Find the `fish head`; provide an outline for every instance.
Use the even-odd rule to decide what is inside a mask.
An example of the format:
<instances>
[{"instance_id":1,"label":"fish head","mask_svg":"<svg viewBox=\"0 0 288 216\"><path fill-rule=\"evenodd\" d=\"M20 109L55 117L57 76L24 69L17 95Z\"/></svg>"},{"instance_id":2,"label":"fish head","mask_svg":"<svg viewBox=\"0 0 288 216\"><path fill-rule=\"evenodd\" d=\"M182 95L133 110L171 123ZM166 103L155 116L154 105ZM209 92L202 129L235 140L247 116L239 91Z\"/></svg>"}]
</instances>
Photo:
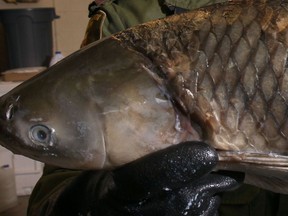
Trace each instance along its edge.
<instances>
[{"instance_id":1,"label":"fish head","mask_svg":"<svg viewBox=\"0 0 288 216\"><path fill-rule=\"evenodd\" d=\"M15 153L24 155L43 162L69 168L80 168L88 163L103 164L104 151L102 136L101 120L96 118L100 116L94 115L84 106L88 104L82 102L83 98L78 95L77 101L69 100L73 95L77 94L76 90L69 90L67 86L63 88L60 93L58 83L50 84L42 81L42 76L38 79L34 80L17 88L0 99L1 120L0 129L1 144ZM52 77L49 76L50 71L46 71L48 76L44 75L43 79L48 80ZM96 141L97 145L93 145Z\"/></svg>"},{"instance_id":2,"label":"fish head","mask_svg":"<svg viewBox=\"0 0 288 216\"><path fill-rule=\"evenodd\" d=\"M186 130L182 130L174 126L178 123L178 118L172 105L158 85L148 72L152 64L148 59L123 47L115 39L111 38L82 49L39 75L23 83L0 98L0 144L16 153L50 164L66 168L81 169L95 169L122 164L133 160L158 149L190 139L189 135Z\"/></svg>"}]
</instances>

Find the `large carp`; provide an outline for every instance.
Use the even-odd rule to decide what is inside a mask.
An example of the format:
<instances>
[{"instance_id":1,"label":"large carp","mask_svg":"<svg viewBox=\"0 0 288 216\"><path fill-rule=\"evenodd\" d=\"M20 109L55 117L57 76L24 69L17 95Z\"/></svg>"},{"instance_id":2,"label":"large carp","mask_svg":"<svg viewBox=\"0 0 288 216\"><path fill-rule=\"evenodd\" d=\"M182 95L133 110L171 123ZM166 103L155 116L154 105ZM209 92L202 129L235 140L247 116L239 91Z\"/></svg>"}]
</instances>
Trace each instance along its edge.
<instances>
[{"instance_id":1,"label":"large carp","mask_svg":"<svg viewBox=\"0 0 288 216\"><path fill-rule=\"evenodd\" d=\"M287 62L288 40L288 1L251 1L232 1L203 8L190 12L143 24L124 31L83 48L46 71L19 86L0 99L0 140L2 145L16 153L24 155L46 163L68 168L97 169L114 166L126 163L149 153L186 140L202 140L208 143L218 151L219 157L218 169L239 170L247 173L247 181L275 191L288 192L288 79ZM264 176L257 180L254 176Z\"/></svg>"}]
</instances>

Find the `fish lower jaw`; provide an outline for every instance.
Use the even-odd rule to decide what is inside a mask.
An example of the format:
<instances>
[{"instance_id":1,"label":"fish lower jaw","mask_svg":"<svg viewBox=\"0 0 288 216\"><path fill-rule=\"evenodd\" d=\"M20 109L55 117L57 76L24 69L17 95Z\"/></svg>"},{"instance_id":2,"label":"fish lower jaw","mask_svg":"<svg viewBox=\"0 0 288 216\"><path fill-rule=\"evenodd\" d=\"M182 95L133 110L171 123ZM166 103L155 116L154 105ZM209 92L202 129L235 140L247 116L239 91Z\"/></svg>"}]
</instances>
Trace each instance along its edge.
<instances>
[{"instance_id":1,"label":"fish lower jaw","mask_svg":"<svg viewBox=\"0 0 288 216\"><path fill-rule=\"evenodd\" d=\"M18 151L16 146L15 148L15 140L18 140L13 137L15 136L12 136L9 132L8 133L6 129L0 125L0 145L7 149L11 151L15 154L20 154L19 149Z\"/></svg>"},{"instance_id":2,"label":"fish lower jaw","mask_svg":"<svg viewBox=\"0 0 288 216\"><path fill-rule=\"evenodd\" d=\"M15 148L15 142L12 142L9 141L5 142L0 142L0 146L2 146L10 151L14 154L20 155L23 154L16 146Z\"/></svg>"}]
</instances>

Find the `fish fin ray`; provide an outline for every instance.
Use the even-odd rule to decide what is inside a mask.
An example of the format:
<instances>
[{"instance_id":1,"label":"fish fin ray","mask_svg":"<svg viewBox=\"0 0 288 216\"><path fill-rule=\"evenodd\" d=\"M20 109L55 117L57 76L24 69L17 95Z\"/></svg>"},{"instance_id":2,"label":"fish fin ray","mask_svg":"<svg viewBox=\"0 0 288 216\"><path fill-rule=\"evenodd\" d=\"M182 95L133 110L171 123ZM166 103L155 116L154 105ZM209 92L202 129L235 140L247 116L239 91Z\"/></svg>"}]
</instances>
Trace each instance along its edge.
<instances>
[{"instance_id":1,"label":"fish fin ray","mask_svg":"<svg viewBox=\"0 0 288 216\"><path fill-rule=\"evenodd\" d=\"M257 186L257 187L272 191L278 193L284 194L288 194L288 180L287 180L273 176L264 176L248 174L245 177L245 178L244 182L251 185Z\"/></svg>"}]
</instances>

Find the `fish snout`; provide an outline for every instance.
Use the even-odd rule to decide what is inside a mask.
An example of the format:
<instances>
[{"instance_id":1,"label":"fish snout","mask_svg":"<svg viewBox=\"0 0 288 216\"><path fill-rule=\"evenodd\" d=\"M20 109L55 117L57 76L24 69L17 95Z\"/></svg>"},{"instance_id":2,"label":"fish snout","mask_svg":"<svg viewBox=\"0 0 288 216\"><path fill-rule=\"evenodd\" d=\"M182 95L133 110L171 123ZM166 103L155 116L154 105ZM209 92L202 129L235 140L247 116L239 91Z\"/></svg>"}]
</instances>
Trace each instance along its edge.
<instances>
[{"instance_id":1,"label":"fish snout","mask_svg":"<svg viewBox=\"0 0 288 216\"><path fill-rule=\"evenodd\" d=\"M7 99L2 101L2 98L0 98L0 117L2 121L11 121L17 112L19 105L19 100L20 96L12 96Z\"/></svg>"}]
</instances>

